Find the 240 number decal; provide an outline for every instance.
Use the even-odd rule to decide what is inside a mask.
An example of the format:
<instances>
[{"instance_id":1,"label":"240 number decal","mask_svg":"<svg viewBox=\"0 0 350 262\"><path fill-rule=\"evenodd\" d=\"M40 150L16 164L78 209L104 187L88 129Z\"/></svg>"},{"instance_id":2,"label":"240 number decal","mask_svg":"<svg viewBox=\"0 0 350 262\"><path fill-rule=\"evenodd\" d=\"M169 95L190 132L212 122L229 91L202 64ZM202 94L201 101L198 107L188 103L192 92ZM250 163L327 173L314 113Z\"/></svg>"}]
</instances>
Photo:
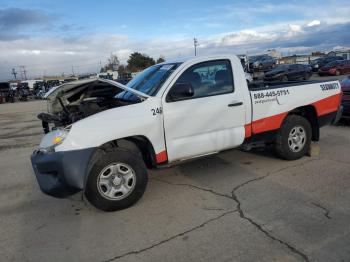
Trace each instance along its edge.
<instances>
[{"instance_id":1,"label":"240 number decal","mask_svg":"<svg viewBox=\"0 0 350 262\"><path fill-rule=\"evenodd\" d=\"M155 116L159 114L162 114L162 107L158 107L160 108L151 109L152 114Z\"/></svg>"}]
</instances>

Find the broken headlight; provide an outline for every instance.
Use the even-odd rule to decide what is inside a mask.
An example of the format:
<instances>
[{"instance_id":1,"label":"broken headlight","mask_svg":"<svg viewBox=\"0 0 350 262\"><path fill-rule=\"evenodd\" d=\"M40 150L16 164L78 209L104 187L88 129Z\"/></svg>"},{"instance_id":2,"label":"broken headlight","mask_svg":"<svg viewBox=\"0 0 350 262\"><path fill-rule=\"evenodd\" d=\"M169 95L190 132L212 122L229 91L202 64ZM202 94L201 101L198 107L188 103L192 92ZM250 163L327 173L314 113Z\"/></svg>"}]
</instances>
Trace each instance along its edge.
<instances>
[{"instance_id":1,"label":"broken headlight","mask_svg":"<svg viewBox=\"0 0 350 262\"><path fill-rule=\"evenodd\" d=\"M52 149L56 146L62 143L67 136L69 132L67 129L57 129L48 133L43 137L39 146L39 149L44 149L49 150L47 149Z\"/></svg>"}]
</instances>

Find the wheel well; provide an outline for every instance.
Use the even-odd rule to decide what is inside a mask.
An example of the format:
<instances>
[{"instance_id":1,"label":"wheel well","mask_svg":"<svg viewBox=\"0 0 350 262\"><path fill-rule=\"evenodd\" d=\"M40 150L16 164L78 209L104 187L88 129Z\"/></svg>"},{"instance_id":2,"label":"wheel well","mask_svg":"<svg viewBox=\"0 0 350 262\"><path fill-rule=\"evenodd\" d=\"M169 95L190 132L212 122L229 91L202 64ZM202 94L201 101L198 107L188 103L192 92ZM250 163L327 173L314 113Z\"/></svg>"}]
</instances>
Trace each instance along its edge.
<instances>
[{"instance_id":1,"label":"wheel well","mask_svg":"<svg viewBox=\"0 0 350 262\"><path fill-rule=\"evenodd\" d=\"M319 141L320 133L319 129L319 124L316 110L314 106L308 105L309 106L305 106L297 108L293 110L289 113L289 115L292 114L299 115L307 119L311 125L312 129L312 141Z\"/></svg>"},{"instance_id":2,"label":"wheel well","mask_svg":"<svg viewBox=\"0 0 350 262\"><path fill-rule=\"evenodd\" d=\"M134 136L130 137L127 137L110 141L100 146L100 149L105 150L113 150L113 148L118 147L124 148L133 151L135 151L135 153L140 155L143 159L145 163L148 168L152 168L156 166L156 157L154 149L152 143L146 137L142 136Z\"/></svg>"}]
</instances>

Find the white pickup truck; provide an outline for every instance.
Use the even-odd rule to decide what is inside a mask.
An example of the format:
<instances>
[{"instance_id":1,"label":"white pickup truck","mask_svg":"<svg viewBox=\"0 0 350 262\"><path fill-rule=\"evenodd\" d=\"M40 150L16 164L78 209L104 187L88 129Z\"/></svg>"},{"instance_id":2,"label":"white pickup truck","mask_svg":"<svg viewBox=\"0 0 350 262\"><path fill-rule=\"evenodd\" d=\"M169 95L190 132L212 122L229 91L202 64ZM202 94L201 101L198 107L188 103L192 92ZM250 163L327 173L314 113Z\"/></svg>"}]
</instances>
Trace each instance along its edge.
<instances>
[{"instance_id":1,"label":"white pickup truck","mask_svg":"<svg viewBox=\"0 0 350 262\"><path fill-rule=\"evenodd\" d=\"M38 149L34 151L31 160L40 187L43 192L56 197L64 197L82 190L88 200L97 208L108 211L112 211L127 208L137 202L144 193L147 183L147 169L171 165L189 159L220 152L224 150L262 142L273 146L278 156L291 161L303 157L309 149L311 141L318 141L320 127L339 118L341 113L341 89L338 81L281 83L268 86L261 84L247 86L245 74L237 56L211 56L168 62L151 66L138 75L125 86L113 81L100 79L71 82L53 89L47 95L49 112L39 115L46 133Z\"/></svg>"}]
</instances>

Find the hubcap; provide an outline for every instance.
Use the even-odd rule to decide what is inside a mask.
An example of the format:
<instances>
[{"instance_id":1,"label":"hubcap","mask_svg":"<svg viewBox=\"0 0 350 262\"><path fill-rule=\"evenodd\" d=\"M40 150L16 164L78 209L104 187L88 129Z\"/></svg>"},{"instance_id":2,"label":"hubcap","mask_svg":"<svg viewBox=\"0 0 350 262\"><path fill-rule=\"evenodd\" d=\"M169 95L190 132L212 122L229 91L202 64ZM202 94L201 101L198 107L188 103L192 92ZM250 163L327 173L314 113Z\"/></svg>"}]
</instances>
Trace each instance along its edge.
<instances>
[{"instance_id":1,"label":"hubcap","mask_svg":"<svg viewBox=\"0 0 350 262\"><path fill-rule=\"evenodd\" d=\"M128 196L133 190L136 182L136 178L134 170L128 165L124 163L112 163L105 167L100 173L98 177L97 186L99 193L105 198L109 200L120 200Z\"/></svg>"},{"instance_id":2,"label":"hubcap","mask_svg":"<svg viewBox=\"0 0 350 262\"><path fill-rule=\"evenodd\" d=\"M296 126L290 131L288 139L288 144L290 148L293 152L299 152L304 148L306 141L306 134L305 129L301 126Z\"/></svg>"}]
</instances>

